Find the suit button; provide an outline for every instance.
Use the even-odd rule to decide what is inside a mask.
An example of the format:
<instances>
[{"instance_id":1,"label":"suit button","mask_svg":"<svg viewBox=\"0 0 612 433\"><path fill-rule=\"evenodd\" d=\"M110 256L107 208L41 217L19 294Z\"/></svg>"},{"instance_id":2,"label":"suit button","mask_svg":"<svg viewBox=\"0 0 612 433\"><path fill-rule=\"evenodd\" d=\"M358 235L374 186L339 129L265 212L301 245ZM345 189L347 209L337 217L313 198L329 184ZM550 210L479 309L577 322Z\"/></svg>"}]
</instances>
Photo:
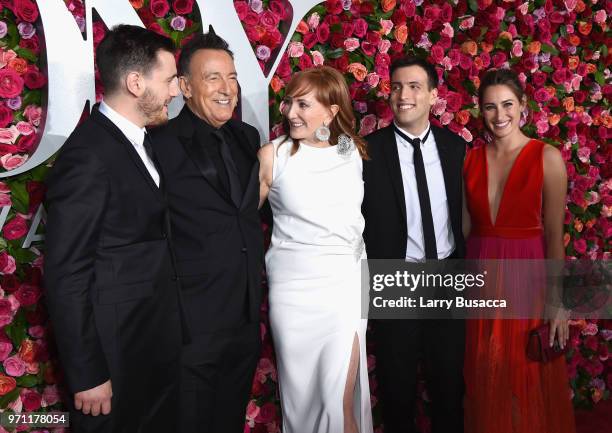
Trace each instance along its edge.
<instances>
[{"instance_id":1,"label":"suit button","mask_svg":"<svg viewBox=\"0 0 612 433\"><path fill-rule=\"evenodd\" d=\"M241 250L241 252L246 253L247 252L247 248L245 247L244 246Z\"/></svg>"}]
</instances>

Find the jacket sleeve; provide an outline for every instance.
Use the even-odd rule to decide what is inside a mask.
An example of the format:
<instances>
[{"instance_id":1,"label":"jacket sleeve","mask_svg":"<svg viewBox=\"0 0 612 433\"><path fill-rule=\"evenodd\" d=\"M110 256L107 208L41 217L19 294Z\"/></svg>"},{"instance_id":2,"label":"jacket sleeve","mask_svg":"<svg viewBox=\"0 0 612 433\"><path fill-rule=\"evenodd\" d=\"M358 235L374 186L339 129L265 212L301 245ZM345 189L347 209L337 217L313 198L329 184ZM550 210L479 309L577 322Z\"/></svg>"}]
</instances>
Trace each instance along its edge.
<instances>
[{"instance_id":1,"label":"jacket sleeve","mask_svg":"<svg viewBox=\"0 0 612 433\"><path fill-rule=\"evenodd\" d=\"M109 379L110 374L96 327L93 311L92 296L96 252L99 242L104 213L109 198L109 179L101 162L90 149L80 146L71 146L67 143L58 158L48 178L45 271L46 298L54 332L69 388L73 393L93 388Z\"/></svg>"}]
</instances>

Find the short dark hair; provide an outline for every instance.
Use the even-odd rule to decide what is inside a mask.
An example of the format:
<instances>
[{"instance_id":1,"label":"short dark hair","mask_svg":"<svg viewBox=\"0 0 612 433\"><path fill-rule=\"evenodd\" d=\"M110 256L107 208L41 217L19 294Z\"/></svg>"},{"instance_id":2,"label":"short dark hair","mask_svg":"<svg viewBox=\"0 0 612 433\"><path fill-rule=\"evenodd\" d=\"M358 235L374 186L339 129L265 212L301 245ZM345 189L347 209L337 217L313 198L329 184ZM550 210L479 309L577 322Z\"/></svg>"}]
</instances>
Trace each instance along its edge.
<instances>
[{"instance_id":1,"label":"short dark hair","mask_svg":"<svg viewBox=\"0 0 612 433\"><path fill-rule=\"evenodd\" d=\"M427 74L428 78L428 85L430 90L437 88L439 80L436 68L425 60L421 58L410 56L404 56L393 61L390 68L389 76L392 77L394 71L400 68L412 66L418 66L425 70Z\"/></svg>"},{"instance_id":2,"label":"short dark hair","mask_svg":"<svg viewBox=\"0 0 612 433\"><path fill-rule=\"evenodd\" d=\"M479 104L482 105L482 99L487 88L496 85L506 85L514 94L520 103L522 103L525 95L525 91L516 72L510 69L502 68L504 69L491 69L486 72L480 83L478 91L478 96Z\"/></svg>"},{"instance_id":3,"label":"short dark hair","mask_svg":"<svg viewBox=\"0 0 612 433\"><path fill-rule=\"evenodd\" d=\"M191 60L193 56L197 51L205 49L216 50L222 50L229 54L232 59L234 58L233 52L229 49L229 45L226 41L215 33L211 26L208 33L196 35L183 46L178 62L178 75L188 75Z\"/></svg>"},{"instance_id":4,"label":"short dark hair","mask_svg":"<svg viewBox=\"0 0 612 433\"><path fill-rule=\"evenodd\" d=\"M174 54L175 49L172 40L141 27L130 25L119 25L112 28L105 36L99 45L96 52L96 60L99 72L106 94L119 90L122 79L128 72L135 71L146 74L157 64L157 52L164 51Z\"/></svg>"}]
</instances>

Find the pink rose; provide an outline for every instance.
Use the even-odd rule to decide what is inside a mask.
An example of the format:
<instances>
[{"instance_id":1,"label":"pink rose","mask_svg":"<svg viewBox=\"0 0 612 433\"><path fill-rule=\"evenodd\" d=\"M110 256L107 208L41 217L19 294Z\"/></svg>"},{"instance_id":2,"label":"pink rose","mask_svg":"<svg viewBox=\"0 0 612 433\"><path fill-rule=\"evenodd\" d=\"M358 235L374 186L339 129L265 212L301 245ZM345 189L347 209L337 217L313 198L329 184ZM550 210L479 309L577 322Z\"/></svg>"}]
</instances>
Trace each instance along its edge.
<instances>
[{"instance_id":1,"label":"pink rose","mask_svg":"<svg viewBox=\"0 0 612 433\"><path fill-rule=\"evenodd\" d=\"M590 148L586 147L582 147L578 149L577 154L580 161L584 163L588 163L590 160L590 155L591 151Z\"/></svg>"},{"instance_id":2,"label":"pink rose","mask_svg":"<svg viewBox=\"0 0 612 433\"><path fill-rule=\"evenodd\" d=\"M13 205L12 204L12 201L10 196L9 194L1 193L0 194L0 207L9 206Z\"/></svg>"},{"instance_id":3,"label":"pink rose","mask_svg":"<svg viewBox=\"0 0 612 433\"><path fill-rule=\"evenodd\" d=\"M13 98L20 95L23 90L24 82L23 78L16 72L11 68L6 68L4 69L0 69L0 97L5 98Z\"/></svg>"},{"instance_id":4,"label":"pink rose","mask_svg":"<svg viewBox=\"0 0 612 433\"><path fill-rule=\"evenodd\" d=\"M15 297L19 302L22 306L30 306L35 304L39 299L42 294L39 288L30 284L24 283L20 287L14 294Z\"/></svg>"},{"instance_id":5,"label":"pink rose","mask_svg":"<svg viewBox=\"0 0 612 433\"><path fill-rule=\"evenodd\" d=\"M359 40L356 38L347 38L349 39L345 39L344 44L345 50L351 52L359 48L360 44Z\"/></svg>"},{"instance_id":6,"label":"pink rose","mask_svg":"<svg viewBox=\"0 0 612 433\"><path fill-rule=\"evenodd\" d=\"M38 106L34 105L28 105L24 110L24 115L28 120L31 124L37 127L41 124L40 123L42 115L42 108Z\"/></svg>"},{"instance_id":7,"label":"pink rose","mask_svg":"<svg viewBox=\"0 0 612 433\"><path fill-rule=\"evenodd\" d=\"M304 47L302 43L297 41L293 41L291 42L290 42L287 50L289 57L296 58L297 58L301 57L304 53Z\"/></svg>"},{"instance_id":8,"label":"pink rose","mask_svg":"<svg viewBox=\"0 0 612 433\"><path fill-rule=\"evenodd\" d=\"M380 19L381 31L382 34L387 35L390 33L394 25L392 21L390 20L388 20Z\"/></svg>"},{"instance_id":9,"label":"pink rose","mask_svg":"<svg viewBox=\"0 0 612 433\"><path fill-rule=\"evenodd\" d=\"M314 31L319 25L320 21L320 16L318 13L314 12L314 13L310 15L307 21L308 27L312 30Z\"/></svg>"},{"instance_id":10,"label":"pink rose","mask_svg":"<svg viewBox=\"0 0 612 433\"><path fill-rule=\"evenodd\" d=\"M2 229L2 233L7 240L13 240L18 239L22 237L27 233L28 229L25 219L21 215L17 215L7 223L5 225Z\"/></svg>"},{"instance_id":11,"label":"pink rose","mask_svg":"<svg viewBox=\"0 0 612 433\"><path fill-rule=\"evenodd\" d=\"M15 312L11 306L11 302L7 299L0 299L0 327L4 327L12 322ZM12 350L12 345L10 341L6 341L10 346L10 348L4 346L0 350L9 350L6 356L0 358L0 360L4 360Z\"/></svg>"},{"instance_id":12,"label":"pink rose","mask_svg":"<svg viewBox=\"0 0 612 433\"><path fill-rule=\"evenodd\" d=\"M173 4L173 8L175 12L179 15L185 15L191 13L193 9L193 0L175 0Z\"/></svg>"},{"instance_id":13,"label":"pink rose","mask_svg":"<svg viewBox=\"0 0 612 433\"><path fill-rule=\"evenodd\" d=\"M313 58L313 64L316 66L320 66L324 64L324 56L319 52L320 51L314 50L310 52Z\"/></svg>"},{"instance_id":14,"label":"pink rose","mask_svg":"<svg viewBox=\"0 0 612 433\"><path fill-rule=\"evenodd\" d=\"M13 344L9 341L0 341L0 361L4 361L9 356L13 349ZM12 321L12 314L6 314L0 307L0 326L4 327ZM5 319L8 318L8 320Z\"/></svg>"},{"instance_id":15,"label":"pink rose","mask_svg":"<svg viewBox=\"0 0 612 433\"><path fill-rule=\"evenodd\" d=\"M52 406L60 401L60 395L56 385L50 385L45 387L42 396L42 401L41 405L44 407Z\"/></svg>"},{"instance_id":16,"label":"pink rose","mask_svg":"<svg viewBox=\"0 0 612 433\"><path fill-rule=\"evenodd\" d=\"M150 8L151 12L154 16L158 18L162 18L166 16L170 10L170 7L167 0L150 0Z\"/></svg>"},{"instance_id":17,"label":"pink rose","mask_svg":"<svg viewBox=\"0 0 612 433\"><path fill-rule=\"evenodd\" d=\"M598 24L602 25L606 22L607 16L606 10L601 9L594 13L593 20Z\"/></svg>"},{"instance_id":18,"label":"pink rose","mask_svg":"<svg viewBox=\"0 0 612 433\"><path fill-rule=\"evenodd\" d=\"M512 45L511 52L513 57L520 57L524 54L522 50L523 46L522 41L518 40L514 40Z\"/></svg>"},{"instance_id":19,"label":"pink rose","mask_svg":"<svg viewBox=\"0 0 612 433\"><path fill-rule=\"evenodd\" d=\"M366 78L366 82L368 83L371 88L375 88L378 84L380 80L380 76L378 74L374 73L369 73Z\"/></svg>"},{"instance_id":20,"label":"pink rose","mask_svg":"<svg viewBox=\"0 0 612 433\"><path fill-rule=\"evenodd\" d=\"M14 257L8 254L6 250L0 252L0 274L5 275L9 275L14 273L16 269L16 263Z\"/></svg>"},{"instance_id":21,"label":"pink rose","mask_svg":"<svg viewBox=\"0 0 612 433\"><path fill-rule=\"evenodd\" d=\"M234 3L234 7L241 22L242 21L243 21L247 14L249 10L248 4L244 1L235 1Z\"/></svg>"},{"instance_id":22,"label":"pink rose","mask_svg":"<svg viewBox=\"0 0 612 433\"><path fill-rule=\"evenodd\" d=\"M10 144L14 144L16 139L20 134L16 127L12 125L8 128L0 128L0 143Z\"/></svg>"},{"instance_id":23,"label":"pink rose","mask_svg":"<svg viewBox=\"0 0 612 433\"><path fill-rule=\"evenodd\" d=\"M473 138L472 134L471 133L468 129L464 127L459 133L459 134L467 143L472 142Z\"/></svg>"},{"instance_id":24,"label":"pink rose","mask_svg":"<svg viewBox=\"0 0 612 433\"><path fill-rule=\"evenodd\" d=\"M473 27L474 25L475 17L471 16L462 20L459 25L459 28L462 30L467 30Z\"/></svg>"},{"instance_id":25,"label":"pink rose","mask_svg":"<svg viewBox=\"0 0 612 433\"><path fill-rule=\"evenodd\" d=\"M246 418L250 420L254 420L258 415L260 411L260 409L255 400L250 400L247 406L246 414Z\"/></svg>"},{"instance_id":26,"label":"pink rose","mask_svg":"<svg viewBox=\"0 0 612 433\"><path fill-rule=\"evenodd\" d=\"M449 125L454 118L454 115L450 112L447 111L442 114L440 118L440 123L443 125Z\"/></svg>"},{"instance_id":27,"label":"pink rose","mask_svg":"<svg viewBox=\"0 0 612 433\"><path fill-rule=\"evenodd\" d=\"M372 114L368 114L361 119L360 124L360 128L359 132L361 136L365 136L375 131L377 121L376 116Z\"/></svg>"},{"instance_id":28,"label":"pink rose","mask_svg":"<svg viewBox=\"0 0 612 433\"><path fill-rule=\"evenodd\" d=\"M16 16L20 19L24 21L34 23L37 19L39 14L37 6L30 0L14 0L13 7Z\"/></svg>"},{"instance_id":29,"label":"pink rose","mask_svg":"<svg viewBox=\"0 0 612 433\"><path fill-rule=\"evenodd\" d=\"M25 362L17 355L13 355L3 361L3 365L6 373L7 374L14 377L19 377L25 374L26 368Z\"/></svg>"},{"instance_id":30,"label":"pink rose","mask_svg":"<svg viewBox=\"0 0 612 433\"><path fill-rule=\"evenodd\" d=\"M45 335L45 329L43 326L37 325L33 326L28 329L28 334L33 337L36 338L43 338Z\"/></svg>"},{"instance_id":31,"label":"pink rose","mask_svg":"<svg viewBox=\"0 0 612 433\"><path fill-rule=\"evenodd\" d=\"M270 58L271 52L270 48L264 45L258 45L256 49L256 54L257 58L263 61L267 61Z\"/></svg>"},{"instance_id":32,"label":"pink rose","mask_svg":"<svg viewBox=\"0 0 612 433\"><path fill-rule=\"evenodd\" d=\"M379 53L384 54L386 54L391 46L391 41L390 41L387 39L381 39L381 40L378 45L378 49Z\"/></svg>"},{"instance_id":33,"label":"pink rose","mask_svg":"<svg viewBox=\"0 0 612 433\"><path fill-rule=\"evenodd\" d=\"M35 128L28 122L22 121L21 121L17 123L16 127L20 134L25 135L30 135L36 132Z\"/></svg>"},{"instance_id":34,"label":"pink rose","mask_svg":"<svg viewBox=\"0 0 612 433\"><path fill-rule=\"evenodd\" d=\"M264 28L269 29L273 29L277 28L279 21L278 19L273 13L268 10L267 10L262 13L260 17L260 21Z\"/></svg>"},{"instance_id":35,"label":"pink rose","mask_svg":"<svg viewBox=\"0 0 612 433\"><path fill-rule=\"evenodd\" d=\"M432 108L432 114L435 116L439 116L446 112L447 101L446 100L442 98L438 98L434 104Z\"/></svg>"}]
</instances>

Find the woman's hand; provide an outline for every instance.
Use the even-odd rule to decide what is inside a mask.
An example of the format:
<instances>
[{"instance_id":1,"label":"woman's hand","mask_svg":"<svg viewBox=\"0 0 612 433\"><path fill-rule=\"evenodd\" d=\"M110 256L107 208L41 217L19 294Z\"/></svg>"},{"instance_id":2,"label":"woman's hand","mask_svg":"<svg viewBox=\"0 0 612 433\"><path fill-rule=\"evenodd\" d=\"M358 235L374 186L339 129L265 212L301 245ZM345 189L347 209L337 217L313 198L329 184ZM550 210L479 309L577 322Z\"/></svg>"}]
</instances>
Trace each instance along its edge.
<instances>
[{"instance_id":1,"label":"woman's hand","mask_svg":"<svg viewBox=\"0 0 612 433\"><path fill-rule=\"evenodd\" d=\"M555 335L560 346L563 349L567 343L569 336L569 313L567 310L560 308L556 308L552 315L549 323L550 327L549 342L550 347L554 346Z\"/></svg>"}]
</instances>

